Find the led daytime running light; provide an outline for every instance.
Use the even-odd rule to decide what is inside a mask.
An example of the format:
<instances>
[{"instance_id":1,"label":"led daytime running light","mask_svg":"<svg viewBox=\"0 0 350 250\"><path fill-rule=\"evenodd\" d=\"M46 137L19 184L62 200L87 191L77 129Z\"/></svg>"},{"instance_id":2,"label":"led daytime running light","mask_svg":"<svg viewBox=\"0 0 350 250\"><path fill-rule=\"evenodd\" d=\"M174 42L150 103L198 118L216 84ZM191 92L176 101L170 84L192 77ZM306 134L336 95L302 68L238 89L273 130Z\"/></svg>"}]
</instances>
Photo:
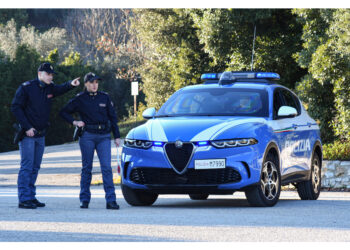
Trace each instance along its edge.
<instances>
[{"instance_id":1,"label":"led daytime running light","mask_svg":"<svg viewBox=\"0 0 350 250\"><path fill-rule=\"evenodd\" d=\"M211 141L211 145L212 145L217 148L229 148L236 147L253 145L258 143L259 142L255 139L253 138L250 138L246 139L241 139L223 140Z\"/></svg>"},{"instance_id":2,"label":"led daytime running light","mask_svg":"<svg viewBox=\"0 0 350 250\"><path fill-rule=\"evenodd\" d=\"M152 142L148 141L138 140L129 139L125 139L124 143L125 145L125 146L129 147L138 148L147 149L151 147L152 146Z\"/></svg>"}]
</instances>

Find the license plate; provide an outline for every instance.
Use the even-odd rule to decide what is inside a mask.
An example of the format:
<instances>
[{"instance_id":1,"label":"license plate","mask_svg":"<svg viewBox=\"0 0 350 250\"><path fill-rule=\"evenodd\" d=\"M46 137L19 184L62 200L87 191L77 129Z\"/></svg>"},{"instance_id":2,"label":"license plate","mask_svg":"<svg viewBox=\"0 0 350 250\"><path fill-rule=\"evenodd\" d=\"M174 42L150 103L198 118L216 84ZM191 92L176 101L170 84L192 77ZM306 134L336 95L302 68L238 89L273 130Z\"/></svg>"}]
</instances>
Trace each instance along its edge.
<instances>
[{"instance_id":1,"label":"license plate","mask_svg":"<svg viewBox=\"0 0 350 250\"><path fill-rule=\"evenodd\" d=\"M226 163L225 159L207 159L203 160L195 160L195 169L219 169L224 168L226 167Z\"/></svg>"}]
</instances>

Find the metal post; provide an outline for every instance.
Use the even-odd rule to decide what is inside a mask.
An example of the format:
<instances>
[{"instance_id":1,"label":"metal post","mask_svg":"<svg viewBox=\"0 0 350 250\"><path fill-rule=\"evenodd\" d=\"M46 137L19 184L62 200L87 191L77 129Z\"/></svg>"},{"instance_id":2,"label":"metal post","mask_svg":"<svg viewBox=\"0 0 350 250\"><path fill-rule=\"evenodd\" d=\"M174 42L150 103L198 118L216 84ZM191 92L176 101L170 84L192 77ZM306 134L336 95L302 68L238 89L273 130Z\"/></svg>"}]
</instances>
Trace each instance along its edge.
<instances>
[{"instance_id":1,"label":"metal post","mask_svg":"<svg viewBox=\"0 0 350 250\"><path fill-rule=\"evenodd\" d=\"M138 96L134 95L134 109L135 123L137 120L137 97Z\"/></svg>"}]
</instances>

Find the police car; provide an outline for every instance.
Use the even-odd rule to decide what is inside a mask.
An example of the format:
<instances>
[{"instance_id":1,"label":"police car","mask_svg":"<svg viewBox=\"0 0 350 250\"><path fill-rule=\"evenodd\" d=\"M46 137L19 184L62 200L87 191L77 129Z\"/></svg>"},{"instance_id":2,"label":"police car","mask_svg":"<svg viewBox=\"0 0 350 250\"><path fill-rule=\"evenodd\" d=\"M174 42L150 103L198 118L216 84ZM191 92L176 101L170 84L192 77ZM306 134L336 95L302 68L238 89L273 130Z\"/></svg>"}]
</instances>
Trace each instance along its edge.
<instances>
[{"instance_id":1,"label":"police car","mask_svg":"<svg viewBox=\"0 0 350 250\"><path fill-rule=\"evenodd\" d=\"M307 113L297 96L289 89L276 83L280 77L277 73L265 72L224 72L202 74L203 84L185 87L173 94L157 112L153 107L144 111L143 115L148 121L144 124L133 129L127 134L122 151L122 191L125 199L130 205L137 206L152 205L160 194L188 194L192 200L206 200L210 194L232 194L236 191L244 191L249 204L253 206L274 206L280 197L281 186L293 183L296 187L300 198L304 200L315 200L319 196L321 184L322 148L318 124Z\"/></svg>"}]
</instances>

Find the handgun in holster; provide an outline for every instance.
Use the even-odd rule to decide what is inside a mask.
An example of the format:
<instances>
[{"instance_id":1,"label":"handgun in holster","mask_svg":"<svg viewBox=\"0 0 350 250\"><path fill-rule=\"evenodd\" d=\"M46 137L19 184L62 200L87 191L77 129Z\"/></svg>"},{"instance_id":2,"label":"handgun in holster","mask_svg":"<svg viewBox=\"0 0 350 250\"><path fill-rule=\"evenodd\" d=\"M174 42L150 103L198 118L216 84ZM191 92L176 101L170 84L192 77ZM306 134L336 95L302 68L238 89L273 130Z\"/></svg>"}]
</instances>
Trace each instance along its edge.
<instances>
[{"instance_id":1,"label":"handgun in holster","mask_svg":"<svg viewBox=\"0 0 350 250\"><path fill-rule=\"evenodd\" d=\"M85 127L80 127L76 126L74 132L73 137L73 141L79 140L77 139L82 136L84 128Z\"/></svg>"},{"instance_id":2,"label":"handgun in holster","mask_svg":"<svg viewBox=\"0 0 350 250\"><path fill-rule=\"evenodd\" d=\"M14 144L16 145L17 144L25 137L25 129L20 126L22 125L15 123L14 122L13 126L15 130L15 133L13 143Z\"/></svg>"}]
</instances>

